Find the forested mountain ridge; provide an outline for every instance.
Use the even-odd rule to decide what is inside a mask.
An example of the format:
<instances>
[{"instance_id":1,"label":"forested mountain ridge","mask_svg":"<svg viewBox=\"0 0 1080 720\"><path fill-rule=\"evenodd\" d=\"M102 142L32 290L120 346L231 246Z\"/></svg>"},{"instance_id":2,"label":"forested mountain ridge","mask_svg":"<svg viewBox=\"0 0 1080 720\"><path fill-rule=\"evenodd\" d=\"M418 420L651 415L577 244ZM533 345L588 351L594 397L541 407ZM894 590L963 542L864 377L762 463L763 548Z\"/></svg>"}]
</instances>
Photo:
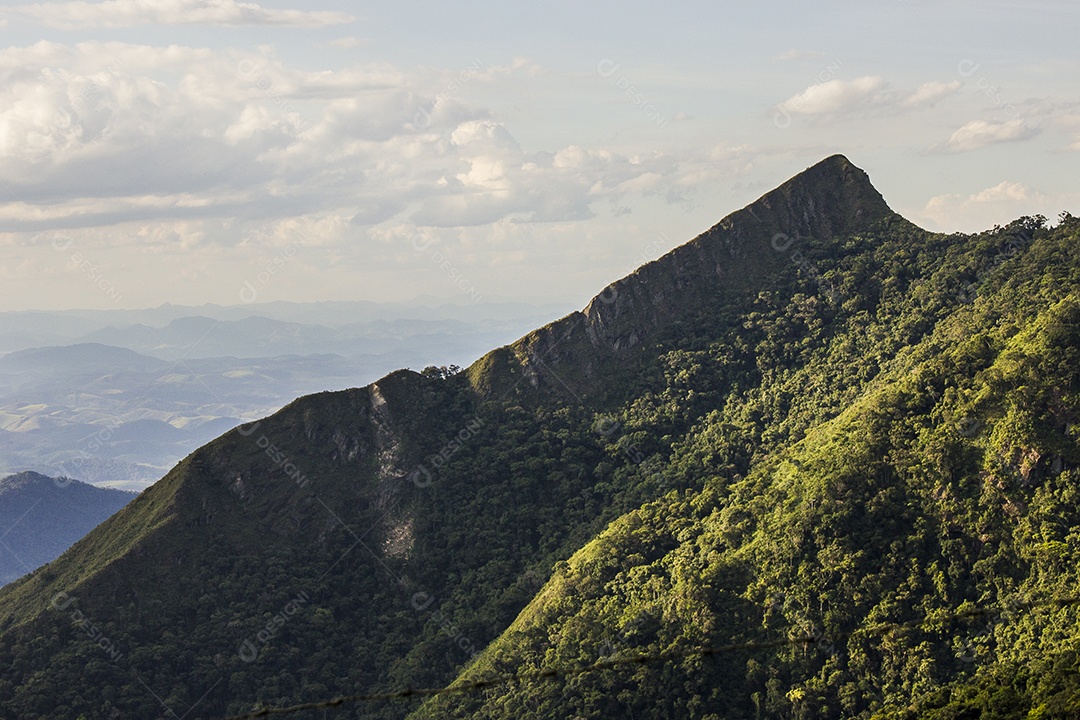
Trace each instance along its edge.
<instances>
[{"instance_id":1,"label":"forested mountain ridge","mask_svg":"<svg viewBox=\"0 0 1080 720\"><path fill-rule=\"evenodd\" d=\"M586 309L490 354L465 371L396 372L366 388L310 396L208 444L55 562L0 593L0 699L3 715L208 717L348 693L448 682L455 677L581 662L612 653L845 630L867 620L902 620L925 612L1075 587L1077 358L1075 289L1080 279L1080 223L1066 215L1054 229L1031 217L974 237L928 234L892 213L861 171L839 156L827 159L681 248L606 289ZM802 648L582 676L565 685L521 686L419 708L420 715L507 717L805 717L937 712L934 707L983 702L985 677L1070 679L1067 644L1078 636L1068 610L1050 614L1055 675L1033 666L1035 628L1000 621L985 631L941 642L940 633L818 652ZM1070 699L1024 686L1002 701L1053 709ZM415 706L391 704L338 709L339 717L404 717ZM71 619L73 606L99 630L95 638Z\"/></svg>"},{"instance_id":2,"label":"forested mountain ridge","mask_svg":"<svg viewBox=\"0 0 1080 720\"><path fill-rule=\"evenodd\" d=\"M793 261L813 278L814 269L803 251L809 238L829 239L890 223L907 224L904 219L892 212L863 171L838 154L804 171L746 208L732 213L706 232L604 289L582 310L535 331L509 347L494 351L469 369L479 389L494 384L505 392L508 384L515 386L519 374L527 377L529 385L571 400L609 390L601 378L613 357L624 360L616 366L625 370L626 356L649 351L648 341L670 340L672 326L693 320L695 311L715 303L718 292L746 295ZM500 385L498 375L508 375ZM519 396L525 388L514 387Z\"/></svg>"},{"instance_id":3,"label":"forested mountain ridge","mask_svg":"<svg viewBox=\"0 0 1080 720\"><path fill-rule=\"evenodd\" d=\"M485 694L434 699L416 717L731 717L1072 718L1080 712L1076 559L1080 550L1077 422L1080 418L1080 297L1067 291L1079 280L1075 263L1067 272L1048 272L1039 289L1024 266L998 292L1016 303L1013 313L1000 314L985 294L903 355L845 410L782 451L755 464L746 478L713 473L707 459L730 452L722 415L711 416L662 472L676 481L688 474L703 478L702 489L675 493L627 514L556 570L548 585L459 681L583 665L621 655L673 653L683 649L818 638L772 651L734 651L710 657L582 675L568 684L548 682L502 686ZM861 627L962 614L984 606L999 611L875 636L852 636ZM1059 250L1076 247L1078 222L1055 230ZM1027 609L1055 599L1067 599L1068 606ZM1056 243L1038 242L1044 252Z\"/></svg>"}]
</instances>

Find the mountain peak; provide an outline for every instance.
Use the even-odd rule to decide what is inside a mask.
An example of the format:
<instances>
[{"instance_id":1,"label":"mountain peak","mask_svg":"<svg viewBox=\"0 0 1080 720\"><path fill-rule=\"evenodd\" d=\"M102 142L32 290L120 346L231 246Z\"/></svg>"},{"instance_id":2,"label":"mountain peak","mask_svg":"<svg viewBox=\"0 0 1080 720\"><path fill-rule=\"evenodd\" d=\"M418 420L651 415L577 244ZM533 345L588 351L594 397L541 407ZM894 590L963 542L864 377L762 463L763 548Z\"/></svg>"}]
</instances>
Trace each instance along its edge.
<instances>
[{"instance_id":1,"label":"mountain peak","mask_svg":"<svg viewBox=\"0 0 1080 720\"><path fill-rule=\"evenodd\" d=\"M810 167L742 209L730 214L704 233L608 286L582 310L532 332L508 348L495 351L476 363L471 374L477 386L491 384L484 377L500 366L515 378L522 371L535 389L546 382L556 394L568 385L553 369L557 366L573 367L581 382L570 389L573 394L587 394L601 376L603 359L638 349L678 320L713 304L720 294L752 292L770 278L789 269L798 253L809 252L809 239L828 240L869 230L882 221L901 218L890 209L865 172L841 155L833 155Z\"/></svg>"},{"instance_id":2,"label":"mountain peak","mask_svg":"<svg viewBox=\"0 0 1080 720\"><path fill-rule=\"evenodd\" d=\"M43 487L54 482L53 479L34 471L23 471L0 478L0 493L9 489L26 488L34 488Z\"/></svg>"},{"instance_id":3,"label":"mountain peak","mask_svg":"<svg viewBox=\"0 0 1080 720\"><path fill-rule=\"evenodd\" d=\"M783 233L791 237L815 237L821 239L858 232L885 218L895 215L870 180L867 173L850 162L845 156L837 154L828 157L798 174L742 210L727 216L717 227L729 227L737 221L753 221L772 227L775 233Z\"/></svg>"}]
</instances>

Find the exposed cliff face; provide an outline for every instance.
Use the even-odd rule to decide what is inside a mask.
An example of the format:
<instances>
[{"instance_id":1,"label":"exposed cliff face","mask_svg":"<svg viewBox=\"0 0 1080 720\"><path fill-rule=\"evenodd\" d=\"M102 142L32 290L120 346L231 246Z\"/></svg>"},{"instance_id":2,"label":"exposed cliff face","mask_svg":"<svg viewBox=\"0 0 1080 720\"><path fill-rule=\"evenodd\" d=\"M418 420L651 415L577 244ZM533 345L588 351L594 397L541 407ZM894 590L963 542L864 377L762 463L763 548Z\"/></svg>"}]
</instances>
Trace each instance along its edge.
<instances>
[{"instance_id":1,"label":"exposed cliff face","mask_svg":"<svg viewBox=\"0 0 1080 720\"><path fill-rule=\"evenodd\" d=\"M509 347L516 362L513 370L528 381L528 387L550 391L565 397L588 393L607 359L630 354L681 314L692 312L718 293L759 286L763 278L791 262L801 239L824 239L861 232L888 218L903 220L890 209L865 172L837 154L811 167L743 209L729 215L706 232L612 284L591 300L587 307L526 336ZM486 368L495 365L490 356L476 363ZM505 381L487 384L504 387Z\"/></svg>"}]
</instances>

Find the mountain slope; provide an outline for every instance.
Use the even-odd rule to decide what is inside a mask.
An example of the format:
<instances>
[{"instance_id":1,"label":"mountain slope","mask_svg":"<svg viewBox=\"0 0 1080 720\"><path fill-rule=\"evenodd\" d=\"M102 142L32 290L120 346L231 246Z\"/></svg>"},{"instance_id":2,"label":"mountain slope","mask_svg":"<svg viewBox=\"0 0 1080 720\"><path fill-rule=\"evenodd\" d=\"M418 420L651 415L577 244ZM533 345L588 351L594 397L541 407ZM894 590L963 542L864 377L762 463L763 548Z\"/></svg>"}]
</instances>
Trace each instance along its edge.
<instances>
[{"instance_id":1,"label":"mountain slope","mask_svg":"<svg viewBox=\"0 0 1080 720\"><path fill-rule=\"evenodd\" d=\"M68 478L53 479L30 471L0 479L0 532L3 546L0 562L0 584L5 584L53 560L80 538L135 497L134 493L96 487Z\"/></svg>"},{"instance_id":2,"label":"mountain slope","mask_svg":"<svg viewBox=\"0 0 1080 720\"><path fill-rule=\"evenodd\" d=\"M1073 717L1080 708L1080 691L1073 645L1080 634L1075 608L1022 613L1009 607L1077 594L1080 516L1075 503L1080 452L1074 427L1080 418L1080 297L1070 294L1055 303L1053 292L1003 317L989 298L949 319L841 414L752 470L745 480L711 477L702 492L673 494L621 518L562 567L505 634L493 644L461 680L590 664L603 657L814 636L819 641L771 651L730 652L711 658L583 676L564 686L553 683L503 687L479 699L434 701L416 717L788 717L913 716L924 717ZM1003 607L1006 613L874 638L847 636L859 626L911 620L990 604ZM726 443L715 420L685 449L687 459L711 455ZM1079 276L1075 262L1056 288L1075 288ZM1010 289L1037 294L1028 277ZM1078 226L1061 239L1075 252Z\"/></svg>"},{"instance_id":3,"label":"mountain slope","mask_svg":"<svg viewBox=\"0 0 1080 720\"><path fill-rule=\"evenodd\" d=\"M920 557L935 539L910 547L902 518L918 524L920 514L895 487L890 463L918 461L937 430L902 424L925 410L921 384L903 385L910 373L948 389L936 362L955 362L961 377L990 368L1018 333L1048 323L1077 281L1077 223L1069 219L1051 232L1038 217L974 237L928 234L892 213L862 172L837 155L818 164L691 242L609 287L586 308L487 355L463 373L399 371L366 388L303 397L270 418L228 433L188 457L167 476L48 567L0 592L0 662L15 670L0 681L0 706L5 714L77 718L79 713L205 717L347 693L449 681L476 655L475 673L587 657L603 642L624 646L755 636L776 587L796 598L763 629L774 634L821 618L810 592L862 586L867 598L824 619L838 627L889 609L914 612L922 590L890 587L872 572L880 557ZM733 683L727 701L704 689L718 678L671 665L651 692L631 683L615 694L647 715L742 716L759 685ZM626 710L595 704L611 693L583 678L580 698L533 696L529 688L492 697L484 707L432 705L420 712L564 717L568 702L595 716ZM763 659L765 716L783 716L813 705L772 696L820 691L826 711L853 691L801 686L813 663L779 653ZM906 668L883 674L868 660L852 708L866 714L896 701L899 690L871 678L909 682ZM960 555L944 601L982 599ZM990 408L1015 404L1017 389L964 385ZM875 551L849 562L853 527L877 531ZM404 717L413 707L393 704L345 710L354 717ZM932 455L935 462L954 462L969 485L964 440ZM1072 450L1056 425L1048 433L1067 482ZM72 604L100 630L108 644L70 622ZM942 671L926 687L942 688L961 676ZM1050 381L1069 388L1063 360ZM1005 583L1007 569L992 567L985 574ZM1051 347L1072 347L1068 334Z\"/></svg>"}]
</instances>

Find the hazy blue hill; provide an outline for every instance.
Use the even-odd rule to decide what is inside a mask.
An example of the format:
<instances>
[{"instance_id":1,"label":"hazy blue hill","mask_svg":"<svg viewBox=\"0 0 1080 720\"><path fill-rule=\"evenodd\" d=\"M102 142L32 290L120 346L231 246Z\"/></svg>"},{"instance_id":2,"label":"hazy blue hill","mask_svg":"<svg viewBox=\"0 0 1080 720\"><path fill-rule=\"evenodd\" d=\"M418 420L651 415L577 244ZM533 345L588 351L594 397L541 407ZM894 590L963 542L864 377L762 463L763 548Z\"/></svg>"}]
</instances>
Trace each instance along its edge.
<instances>
[{"instance_id":1,"label":"hazy blue hill","mask_svg":"<svg viewBox=\"0 0 1080 720\"><path fill-rule=\"evenodd\" d=\"M86 332L86 319L60 312L30 311L0 312L0 352L10 352L36 347L68 344Z\"/></svg>"},{"instance_id":2,"label":"hazy blue hill","mask_svg":"<svg viewBox=\"0 0 1080 720\"><path fill-rule=\"evenodd\" d=\"M265 357L304 351L311 354L324 353L331 347L336 333L330 328L286 322L263 317L251 316L238 320L220 320L198 316L189 316L172 320L164 327L154 328L140 324L120 328L111 327L96 331L84 339L129 348L164 359L226 357Z\"/></svg>"},{"instance_id":3,"label":"hazy blue hill","mask_svg":"<svg viewBox=\"0 0 1080 720\"><path fill-rule=\"evenodd\" d=\"M3 536L0 558L0 583L8 583L56 558L87 533L134 498L135 493L91 486L68 478L51 478L32 472L24 472L0 479L0 532Z\"/></svg>"},{"instance_id":4,"label":"hazy blue hill","mask_svg":"<svg viewBox=\"0 0 1080 720\"><path fill-rule=\"evenodd\" d=\"M472 352L474 357L489 346L479 344L505 334L508 322L492 318L474 320L405 318L354 322L332 328L318 324L290 322L259 316L250 316L234 320L220 320L198 315L173 320L163 327L151 327L143 324L99 329L81 339L126 348L167 361L208 359L217 357L264 358L287 355L337 354L343 356L377 356L384 353L398 353L399 363L403 353L426 348L430 358L431 348L439 348L441 352ZM518 319L510 323L510 327L521 326L522 321Z\"/></svg>"},{"instance_id":5,"label":"hazy blue hill","mask_svg":"<svg viewBox=\"0 0 1080 720\"><path fill-rule=\"evenodd\" d=\"M129 349L97 343L80 343L73 345L27 349L0 356L0 374L26 373L67 375L79 373L91 374L104 372L132 370L142 372L147 372L165 367L161 360L140 354Z\"/></svg>"}]
</instances>

